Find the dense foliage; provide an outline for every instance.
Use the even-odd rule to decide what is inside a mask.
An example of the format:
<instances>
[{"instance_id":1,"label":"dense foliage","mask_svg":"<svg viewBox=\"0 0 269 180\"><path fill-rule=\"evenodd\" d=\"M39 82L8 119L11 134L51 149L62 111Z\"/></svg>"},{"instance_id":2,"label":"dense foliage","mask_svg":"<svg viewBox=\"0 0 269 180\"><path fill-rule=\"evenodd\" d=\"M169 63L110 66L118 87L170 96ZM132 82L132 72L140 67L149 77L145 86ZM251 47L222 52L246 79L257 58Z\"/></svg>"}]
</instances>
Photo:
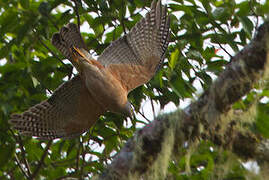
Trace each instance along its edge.
<instances>
[{"instance_id":1,"label":"dense foliage","mask_svg":"<svg viewBox=\"0 0 269 180\"><path fill-rule=\"evenodd\" d=\"M108 1L102 0L91 1L83 0L66 1L62 0L0 0L0 124L0 179L26 179L46 177L46 179L55 179L63 177L90 177L94 174L100 174L106 165L110 163L114 156L128 139L132 137L137 125L146 124L148 120L141 118L131 120L112 113L105 114L89 132L78 138L70 140L41 141L33 138L20 136L10 128L8 121L10 114L21 112L45 99L63 82L69 79L74 73L72 66L65 61L60 61L65 58L49 43L53 33L58 32L59 28L70 22L80 23L84 27L90 27L84 32L82 28L82 35L94 56L98 56L111 42L129 31L149 9L151 1L135 0L112 0ZM200 91L208 88L214 79L232 59L229 59L250 41L259 25L264 21L266 15L269 11L269 1L249 0L237 1L231 0L169 0L168 7L171 17L171 41L163 67L149 83L132 91L129 98L138 113L142 103L147 99L160 105L161 109L171 102L178 106L183 100L198 98ZM172 161L169 168L170 176L177 179L245 179L251 176L259 178L259 175L253 175L232 152L224 150L207 141L202 141L193 148L179 148L186 157ZM240 101L234 104L233 108L238 110L245 111L253 104L257 104L258 116L241 126L246 129L264 137L269 137L269 102L268 83L262 87L258 86Z\"/></svg>"}]
</instances>

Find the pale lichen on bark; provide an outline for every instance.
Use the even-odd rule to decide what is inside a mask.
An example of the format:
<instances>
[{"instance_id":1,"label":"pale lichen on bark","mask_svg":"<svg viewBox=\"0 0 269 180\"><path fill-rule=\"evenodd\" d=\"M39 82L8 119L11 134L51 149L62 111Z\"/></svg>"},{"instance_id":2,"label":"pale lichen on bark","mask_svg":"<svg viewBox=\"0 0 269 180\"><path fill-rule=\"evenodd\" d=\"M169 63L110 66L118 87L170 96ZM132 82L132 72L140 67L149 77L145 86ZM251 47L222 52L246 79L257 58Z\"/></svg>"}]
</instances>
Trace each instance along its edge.
<instances>
[{"instance_id":1,"label":"pale lichen on bark","mask_svg":"<svg viewBox=\"0 0 269 180\"><path fill-rule=\"evenodd\" d=\"M223 115L231 109L231 105L251 90L254 84L263 77L266 61L266 45L267 35L269 31L269 22L265 22L258 30L254 40L230 60L231 62L207 91L205 91L199 99L191 104L186 109L158 117L152 122L137 132L135 136L129 140L107 168L105 172L95 179L128 179L146 177L146 173L152 171L152 166L163 152L172 152L172 150L167 151L164 146L167 141L166 137L175 141L169 142L169 146L174 147L183 146L184 142L197 137L204 137L212 141L218 145L223 146L227 145L228 141L232 143L230 146L233 152L241 156L249 156L250 158L254 156L268 156L268 141L264 140L260 141L248 133L242 133L233 129L233 121L227 124L227 131L222 132L222 135L218 136L216 129L221 121ZM245 154L241 154L235 145L239 143L248 143L249 150ZM227 138L230 132L235 135L233 139ZM167 136L168 132L175 132L174 136ZM162 159L167 164L169 160L167 157ZM200 130L201 124L203 126L202 135ZM225 139L223 133L227 133ZM157 169L161 166L155 166Z\"/></svg>"}]
</instances>

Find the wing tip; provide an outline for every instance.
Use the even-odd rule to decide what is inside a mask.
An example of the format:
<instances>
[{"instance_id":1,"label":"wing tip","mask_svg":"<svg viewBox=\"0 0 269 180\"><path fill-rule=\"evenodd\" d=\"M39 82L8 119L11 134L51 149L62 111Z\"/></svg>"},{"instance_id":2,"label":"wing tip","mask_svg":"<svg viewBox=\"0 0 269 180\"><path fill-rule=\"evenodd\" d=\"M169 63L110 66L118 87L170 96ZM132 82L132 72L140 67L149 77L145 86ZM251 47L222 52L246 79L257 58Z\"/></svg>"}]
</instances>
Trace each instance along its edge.
<instances>
[{"instance_id":1,"label":"wing tip","mask_svg":"<svg viewBox=\"0 0 269 180\"><path fill-rule=\"evenodd\" d=\"M51 40L51 43L55 46L60 43L60 34L58 33L54 33Z\"/></svg>"},{"instance_id":2,"label":"wing tip","mask_svg":"<svg viewBox=\"0 0 269 180\"><path fill-rule=\"evenodd\" d=\"M151 8L150 6L151 9L155 9L156 5L156 0L153 0L151 4Z\"/></svg>"},{"instance_id":3,"label":"wing tip","mask_svg":"<svg viewBox=\"0 0 269 180\"><path fill-rule=\"evenodd\" d=\"M20 122L21 122L22 118L22 116L23 115L19 114L15 113L17 114L11 114L10 119L8 121L9 124L13 127Z\"/></svg>"}]
</instances>

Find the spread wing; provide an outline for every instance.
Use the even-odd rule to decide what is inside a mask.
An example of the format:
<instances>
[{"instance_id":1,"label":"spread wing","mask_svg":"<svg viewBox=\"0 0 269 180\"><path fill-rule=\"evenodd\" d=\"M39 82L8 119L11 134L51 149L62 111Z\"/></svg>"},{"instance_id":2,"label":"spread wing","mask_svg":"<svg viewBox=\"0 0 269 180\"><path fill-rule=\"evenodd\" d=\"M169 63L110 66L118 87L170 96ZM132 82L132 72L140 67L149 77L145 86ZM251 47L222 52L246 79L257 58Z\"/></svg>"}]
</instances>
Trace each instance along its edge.
<instances>
[{"instance_id":1,"label":"spread wing","mask_svg":"<svg viewBox=\"0 0 269 180\"><path fill-rule=\"evenodd\" d=\"M36 136L42 139L67 138L71 138L77 136L81 134L87 130L97 121L99 117L104 111L93 99L82 82L80 75L75 77L69 81L64 83L59 87L56 90L50 98L32 107L23 113L21 114L14 114L9 121L13 126L16 129L23 135Z\"/></svg>"},{"instance_id":2,"label":"spread wing","mask_svg":"<svg viewBox=\"0 0 269 180\"><path fill-rule=\"evenodd\" d=\"M167 14L167 8L162 6L160 0L158 2L154 1L152 3L150 12L147 13L145 18L142 19L132 28L128 34L111 43L110 46L105 49L98 59L98 61L102 64L115 76L121 81L123 86L129 91L149 81L162 64L164 57L169 41L169 17Z\"/></svg>"}]
</instances>

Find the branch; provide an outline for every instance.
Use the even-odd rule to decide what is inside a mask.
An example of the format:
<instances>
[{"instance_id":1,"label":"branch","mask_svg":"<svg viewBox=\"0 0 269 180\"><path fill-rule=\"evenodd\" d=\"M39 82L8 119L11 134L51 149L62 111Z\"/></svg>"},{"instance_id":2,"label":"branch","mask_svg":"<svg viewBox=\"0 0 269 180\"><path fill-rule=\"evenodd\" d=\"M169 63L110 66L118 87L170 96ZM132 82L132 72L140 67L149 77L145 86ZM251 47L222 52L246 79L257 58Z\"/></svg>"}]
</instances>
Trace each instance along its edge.
<instances>
[{"instance_id":1,"label":"branch","mask_svg":"<svg viewBox=\"0 0 269 180\"><path fill-rule=\"evenodd\" d=\"M73 8L75 12L77 19L77 24L79 32L80 32L80 24L81 26L79 13L78 8L80 3L81 5L81 1L79 0L73 0L75 4L75 6Z\"/></svg>"},{"instance_id":2,"label":"branch","mask_svg":"<svg viewBox=\"0 0 269 180\"><path fill-rule=\"evenodd\" d=\"M257 148L255 149L256 157L258 157L258 161L261 163L265 162L269 162L269 141L268 139L264 139L256 146Z\"/></svg>"},{"instance_id":3,"label":"branch","mask_svg":"<svg viewBox=\"0 0 269 180\"><path fill-rule=\"evenodd\" d=\"M189 140L200 136L199 125L202 124L208 132L221 120L221 115L229 111L232 104L238 100L252 89L253 85L261 78L265 68L266 58L266 35L269 30L269 24L267 21L258 29L256 37L245 48L232 58L232 62L227 66L223 72L207 91L195 102L189 105L182 113L178 111L162 116L158 116L154 121L138 131L136 135L125 144L121 151L117 154L112 162L103 174L95 178L100 180L109 179L128 179L129 175L143 176L156 161L161 153L165 150L167 143L165 137L168 131L175 132L174 143L170 146L178 146L182 147L183 143ZM162 169L167 168L162 166Z\"/></svg>"},{"instance_id":4,"label":"branch","mask_svg":"<svg viewBox=\"0 0 269 180\"><path fill-rule=\"evenodd\" d=\"M47 144L46 148L45 148L41 158L36 168L31 177L31 179L36 179L34 178L38 175L39 171L41 168L48 153L48 151L50 147L52 144L52 140L50 140Z\"/></svg>"},{"instance_id":5,"label":"branch","mask_svg":"<svg viewBox=\"0 0 269 180\"><path fill-rule=\"evenodd\" d=\"M126 15L122 13L122 16L120 18L120 22L122 26L124 34L125 36L127 34L124 22L124 15ZM124 13L124 8L127 8L123 5L125 5L123 0L122 1L122 10Z\"/></svg>"},{"instance_id":6,"label":"branch","mask_svg":"<svg viewBox=\"0 0 269 180\"><path fill-rule=\"evenodd\" d=\"M258 164L262 164L264 162L269 162L269 140L261 138L260 136L255 134L251 132L243 131L239 128L238 129L237 123L241 127L240 122L237 122L238 119L234 120L232 120L226 125L227 124L224 125L220 128L216 128L215 131L210 131L209 135L202 133L201 136L204 140L209 140L215 144L216 145L221 147L225 149L229 149L230 150L242 159L248 160L249 159L254 159L260 163ZM242 152L242 147L244 147L244 149Z\"/></svg>"},{"instance_id":7,"label":"branch","mask_svg":"<svg viewBox=\"0 0 269 180\"><path fill-rule=\"evenodd\" d=\"M228 55L229 55L230 58L232 58L232 55L226 50L227 49L223 47L220 42L217 42L220 48ZM217 32L214 27L213 29L215 33L216 35L217 33Z\"/></svg>"},{"instance_id":8,"label":"branch","mask_svg":"<svg viewBox=\"0 0 269 180\"><path fill-rule=\"evenodd\" d=\"M18 142L21 152L22 156L23 162L25 165L27 171L27 175L26 177L32 176L31 175L32 173L28 162L26 157L26 153L24 147L23 142L20 135L16 136L14 132L10 129L9 129L12 135L16 141L17 142ZM15 152L15 157L17 161L19 161L16 155L16 154Z\"/></svg>"},{"instance_id":9,"label":"branch","mask_svg":"<svg viewBox=\"0 0 269 180\"><path fill-rule=\"evenodd\" d=\"M183 111L186 113L185 123L189 123L191 122L188 120L195 121L193 120L202 122L206 126L210 124L218 121L221 115L229 110L231 105L238 100L252 89L253 85L262 77L264 71L266 60L266 35L269 30L269 24L268 22L261 25L255 38L242 50L231 59L231 62L220 75L217 79L208 90L204 92L202 96Z\"/></svg>"},{"instance_id":10,"label":"branch","mask_svg":"<svg viewBox=\"0 0 269 180\"><path fill-rule=\"evenodd\" d=\"M19 160L15 152L15 156L14 154L15 158L15 160L19 167L24 176L28 179L29 179L29 177L26 172L25 172L23 167L22 166L22 165Z\"/></svg>"}]
</instances>

